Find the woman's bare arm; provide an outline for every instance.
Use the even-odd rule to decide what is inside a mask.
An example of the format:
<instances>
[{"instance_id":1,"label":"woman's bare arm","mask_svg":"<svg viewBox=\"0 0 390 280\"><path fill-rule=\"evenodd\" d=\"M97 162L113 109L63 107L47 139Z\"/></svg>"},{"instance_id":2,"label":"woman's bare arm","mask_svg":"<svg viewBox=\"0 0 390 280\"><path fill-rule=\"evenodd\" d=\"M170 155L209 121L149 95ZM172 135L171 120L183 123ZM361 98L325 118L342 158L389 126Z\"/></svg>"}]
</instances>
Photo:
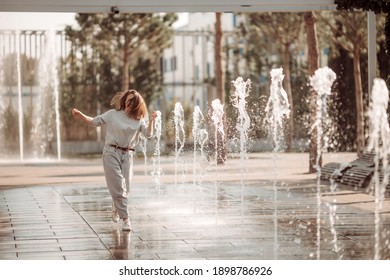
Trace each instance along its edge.
<instances>
[{"instance_id":1,"label":"woman's bare arm","mask_svg":"<svg viewBox=\"0 0 390 280\"><path fill-rule=\"evenodd\" d=\"M88 125L92 125L92 122L93 118L89 116L86 115L79 110L75 108L73 109L72 110L72 115L77 119L79 119Z\"/></svg>"},{"instance_id":2,"label":"woman's bare arm","mask_svg":"<svg viewBox=\"0 0 390 280\"><path fill-rule=\"evenodd\" d=\"M157 116L157 112L153 112L151 115L151 118L148 124L147 130L149 135L151 135L152 137L153 133L153 125L155 120Z\"/></svg>"}]
</instances>

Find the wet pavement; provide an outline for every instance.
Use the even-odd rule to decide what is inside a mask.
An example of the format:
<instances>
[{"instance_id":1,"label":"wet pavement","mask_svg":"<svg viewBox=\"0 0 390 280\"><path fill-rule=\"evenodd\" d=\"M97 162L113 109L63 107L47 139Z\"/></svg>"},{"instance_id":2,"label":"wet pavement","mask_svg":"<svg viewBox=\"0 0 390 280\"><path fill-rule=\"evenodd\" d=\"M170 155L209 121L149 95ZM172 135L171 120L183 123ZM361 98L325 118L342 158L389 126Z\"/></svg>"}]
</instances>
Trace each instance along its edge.
<instances>
[{"instance_id":1,"label":"wet pavement","mask_svg":"<svg viewBox=\"0 0 390 280\"><path fill-rule=\"evenodd\" d=\"M193 165L193 157L189 155L178 160L173 157L161 157L159 166L156 159L138 157L135 162L133 183L129 199L129 207L133 231L129 233L121 231L121 223L114 223L111 219L111 199L106 188L100 159L69 159L58 162L0 162L0 260L55 260L100 260L115 259L160 260L266 259L291 260L326 259L390 259L390 200L386 198L381 209L377 208L374 197L361 190L354 190L340 184L333 192L328 182L317 183L316 174L308 174L308 154L302 153L274 154L268 153L249 154L249 159L229 158L225 165L219 166L204 162ZM356 158L355 153L324 154L324 163L332 161L348 162Z\"/></svg>"}]
</instances>

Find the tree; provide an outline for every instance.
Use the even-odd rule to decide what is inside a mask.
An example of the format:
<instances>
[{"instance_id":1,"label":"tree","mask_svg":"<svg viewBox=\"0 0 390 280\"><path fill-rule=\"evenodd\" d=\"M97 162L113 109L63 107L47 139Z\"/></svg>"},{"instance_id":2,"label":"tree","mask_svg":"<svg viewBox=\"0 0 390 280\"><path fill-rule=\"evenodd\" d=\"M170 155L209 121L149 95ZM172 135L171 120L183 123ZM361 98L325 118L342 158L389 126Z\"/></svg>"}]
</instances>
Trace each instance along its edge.
<instances>
[{"instance_id":1,"label":"tree","mask_svg":"<svg viewBox=\"0 0 390 280\"><path fill-rule=\"evenodd\" d=\"M176 14L169 13L164 15L158 14L130 14L78 14L76 18L81 28L79 32L85 37L85 42L98 54L97 56L102 63L102 59L110 59L112 64L118 70L116 71L121 77L121 85L119 90L127 90L134 82L134 76L130 71L135 68L137 63L140 62L139 57L141 57L145 60L149 60L157 67L161 51L170 44L170 39L173 31L172 25L177 19ZM149 92L143 92L139 88L143 95L152 95L155 93ZM112 95L112 91L108 94Z\"/></svg>"},{"instance_id":2,"label":"tree","mask_svg":"<svg viewBox=\"0 0 390 280\"><path fill-rule=\"evenodd\" d=\"M268 46L271 46L277 49L282 56L284 75L285 75L284 84L287 93L290 106L290 114L287 135L287 151L291 151L294 128L294 108L292 91L291 80L291 72L290 68L291 60L291 48L296 41L302 29L302 13L253 13L249 15L251 25L255 25L261 37L262 37L269 42Z\"/></svg>"},{"instance_id":3,"label":"tree","mask_svg":"<svg viewBox=\"0 0 390 280\"><path fill-rule=\"evenodd\" d=\"M225 94L223 77L222 68L222 30L221 17L221 13L217 12L216 14L215 33L215 75L216 89L217 97L221 102L223 104L225 100ZM226 160L226 139L224 139L222 135L218 134L217 139L214 139L217 145L218 149L217 154L217 158L216 160L218 164L223 164ZM225 119L225 113L224 115L224 121ZM226 123L226 121L223 122Z\"/></svg>"},{"instance_id":4,"label":"tree","mask_svg":"<svg viewBox=\"0 0 390 280\"><path fill-rule=\"evenodd\" d=\"M390 55L390 1L388 0L335 0L335 3L338 10L343 10L352 11L356 9L366 11L371 11L376 14L383 13L386 15L386 21L384 30L384 34L386 38L386 46L387 54Z\"/></svg>"},{"instance_id":5,"label":"tree","mask_svg":"<svg viewBox=\"0 0 390 280\"><path fill-rule=\"evenodd\" d=\"M390 60L390 52L387 51L386 46L386 38L385 33L386 17L384 13L377 15L377 44L379 48L377 55L377 60L379 71L379 76L386 81L387 81L387 85L390 89L390 66L389 68Z\"/></svg>"},{"instance_id":6,"label":"tree","mask_svg":"<svg viewBox=\"0 0 390 280\"><path fill-rule=\"evenodd\" d=\"M148 103L161 91L161 77L158 73L159 69L159 60L163 49L171 43L172 25L177 19L176 13L162 14L77 14L76 19L80 27L76 28L69 26L65 29L67 38L72 43L70 55L65 62L67 66L65 68L62 106L64 114L79 101L83 100L84 111L94 114L102 106L108 108L111 98L116 92L133 88L138 89ZM67 138L80 138L79 134L72 136L70 126L67 130ZM87 138L95 136L90 129L84 128ZM66 124L66 118L63 119Z\"/></svg>"},{"instance_id":7,"label":"tree","mask_svg":"<svg viewBox=\"0 0 390 280\"><path fill-rule=\"evenodd\" d=\"M319 67L319 52L318 47L316 27L315 23L316 19L314 12L310 11L304 14L304 18L306 30L307 37L308 55L308 75L313 76L315 72ZM309 112L310 125L313 129L310 135L309 160L309 173L313 173L316 172L315 164L322 165L322 159L321 155L318 155L317 142L317 129L313 127L316 120L316 106L317 94L311 87L310 91L309 104L310 102L309 108L310 114ZM317 161L317 156L319 160Z\"/></svg>"},{"instance_id":8,"label":"tree","mask_svg":"<svg viewBox=\"0 0 390 280\"><path fill-rule=\"evenodd\" d=\"M362 82L361 75L361 53L366 49L367 35L367 17L365 12L352 12L342 11L330 14L329 16L322 16L322 18L327 24L332 32L333 36L330 37L337 44L351 54L353 58L354 79L354 83L356 102L356 130L357 128L356 137L357 153L359 157L363 153L365 146L364 117L364 103Z\"/></svg>"}]
</instances>

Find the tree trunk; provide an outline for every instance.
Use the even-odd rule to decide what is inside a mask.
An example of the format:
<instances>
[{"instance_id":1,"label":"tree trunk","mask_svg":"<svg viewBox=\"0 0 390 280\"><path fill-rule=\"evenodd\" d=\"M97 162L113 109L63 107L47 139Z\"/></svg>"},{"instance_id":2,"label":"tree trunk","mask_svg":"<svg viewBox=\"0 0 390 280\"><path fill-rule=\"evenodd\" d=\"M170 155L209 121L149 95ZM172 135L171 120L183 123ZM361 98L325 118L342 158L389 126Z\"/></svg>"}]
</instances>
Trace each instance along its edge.
<instances>
[{"instance_id":1,"label":"tree trunk","mask_svg":"<svg viewBox=\"0 0 390 280\"><path fill-rule=\"evenodd\" d=\"M357 131L357 156L361 156L363 152L365 147L364 128L364 114L363 95L362 84L361 80L360 57L360 49L358 46L354 46L353 58L354 76L355 85L356 107Z\"/></svg>"},{"instance_id":2,"label":"tree trunk","mask_svg":"<svg viewBox=\"0 0 390 280\"><path fill-rule=\"evenodd\" d=\"M286 44L284 48L283 59L283 67L285 75L284 83L287 94L290 107L290 116L288 120L286 143L286 151L289 152L291 151L292 147L294 128L293 121L294 117L293 108L293 101L291 85L291 81L290 60L290 44Z\"/></svg>"},{"instance_id":3,"label":"tree trunk","mask_svg":"<svg viewBox=\"0 0 390 280\"><path fill-rule=\"evenodd\" d=\"M304 14L305 25L307 34L308 58L308 72L309 76L313 76L315 71L319 68L319 54L317 38L315 22L316 20L314 12L310 11ZM317 129L313 128L310 135L309 160L309 173L315 173L316 171L315 165L317 164L316 160L318 156L320 157L318 163L321 167L322 163L322 155L319 155L317 149ZM316 104L317 94L311 87L310 91L309 104L310 117L309 115L310 129L316 121Z\"/></svg>"},{"instance_id":4,"label":"tree trunk","mask_svg":"<svg viewBox=\"0 0 390 280\"><path fill-rule=\"evenodd\" d=\"M122 91L124 91L128 90L130 77L129 76L129 71L130 61L129 61L127 53L126 48L125 48L123 60L123 72L122 87Z\"/></svg>"},{"instance_id":5,"label":"tree trunk","mask_svg":"<svg viewBox=\"0 0 390 280\"><path fill-rule=\"evenodd\" d=\"M223 105L225 102L224 85L222 69L222 30L221 17L221 13L216 13L215 36L215 72L216 90L217 98L220 100ZM216 140L218 149L217 163L222 164L226 161L226 147L225 140L223 136L219 134Z\"/></svg>"},{"instance_id":6,"label":"tree trunk","mask_svg":"<svg viewBox=\"0 0 390 280\"><path fill-rule=\"evenodd\" d=\"M216 13L215 40L215 73L216 89L217 99L218 97L223 105L224 101L223 80L222 73L222 46L221 48L222 40L222 36L221 17L221 13Z\"/></svg>"},{"instance_id":7,"label":"tree trunk","mask_svg":"<svg viewBox=\"0 0 390 280\"><path fill-rule=\"evenodd\" d=\"M127 91L129 86L130 79L129 70L130 65L129 54L129 44L130 46L129 40L127 36L125 36L125 40L123 48L123 70L122 87L122 91ZM126 31L128 18L126 17L124 20L124 28Z\"/></svg>"}]
</instances>

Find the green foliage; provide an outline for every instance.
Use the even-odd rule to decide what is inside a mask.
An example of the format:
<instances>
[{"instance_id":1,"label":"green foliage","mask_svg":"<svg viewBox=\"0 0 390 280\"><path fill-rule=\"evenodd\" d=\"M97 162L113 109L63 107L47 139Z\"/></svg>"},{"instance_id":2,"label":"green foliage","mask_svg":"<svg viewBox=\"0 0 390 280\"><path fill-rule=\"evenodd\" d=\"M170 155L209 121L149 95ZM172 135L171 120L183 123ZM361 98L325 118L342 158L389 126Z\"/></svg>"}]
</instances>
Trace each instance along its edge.
<instances>
[{"instance_id":1,"label":"green foliage","mask_svg":"<svg viewBox=\"0 0 390 280\"><path fill-rule=\"evenodd\" d=\"M162 92L162 77L157 69L150 59L145 59L139 56L138 62L132 70L134 77L134 82L130 84L130 88L140 89L139 90L145 100L146 104L150 104L155 98L158 94Z\"/></svg>"},{"instance_id":2,"label":"green foliage","mask_svg":"<svg viewBox=\"0 0 390 280\"><path fill-rule=\"evenodd\" d=\"M268 98L270 75L269 73L271 69L283 66L289 67L291 75L291 89L293 104L294 120L294 126L300 129L294 129L294 133L296 137L307 137L307 130L303 124L304 120L302 117L308 110L305 102L306 94L308 91L304 89L307 82L306 72L301 63L298 63L299 55L296 55L299 48L299 37L302 31L303 25L303 13L252 13L248 15L248 25L241 25L240 30L246 41L244 57L249 71L249 77L252 82L252 89L248 104L248 110L253 117L250 136L254 138L263 138L267 136L267 129L264 125L265 117L264 111ZM287 50L289 51L289 58L283 57L283 53ZM229 128L232 134L234 131L234 124ZM227 111L233 115L232 110ZM285 74L287 69L284 69Z\"/></svg>"},{"instance_id":3,"label":"green foliage","mask_svg":"<svg viewBox=\"0 0 390 280\"><path fill-rule=\"evenodd\" d=\"M34 126L33 119L34 107L28 107L27 112L26 111L23 115L23 133L24 143L28 143L31 140L32 136L33 124Z\"/></svg>"},{"instance_id":4,"label":"green foliage","mask_svg":"<svg viewBox=\"0 0 390 280\"><path fill-rule=\"evenodd\" d=\"M5 137L6 142L6 146L11 146L17 143L18 143L19 135L18 125L16 125L18 122L18 115L16 111L13 108L12 104L10 103L5 109L3 116L4 118L4 127L3 129Z\"/></svg>"},{"instance_id":5,"label":"green foliage","mask_svg":"<svg viewBox=\"0 0 390 280\"><path fill-rule=\"evenodd\" d=\"M98 101L102 104L102 111L110 107L110 101L115 93L130 88L134 88L142 94L149 105L161 90L161 77L158 73L158 60L163 49L171 44L172 25L177 19L176 14L140 14L130 13L117 15L107 14L77 14L76 19L79 25L78 30L69 26L65 29L68 40L72 42L72 49L67 59L64 74L62 100L63 119L65 123L67 138L73 138L70 126L71 120L69 113L71 108L76 106L91 115L95 115Z\"/></svg>"},{"instance_id":6,"label":"green foliage","mask_svg":"<svg viewBox=\"0 0 390 280\"><path fill-rule=\"evenodd\" d=\"M337 9L342 10L347 10L351 11L355 9L360 9L368 11L372 11L376 13L382 13L380 12L389 13L390 11L390 2L387 0L335 0L335 2Z\"/></svg>"},{"instance_id":7,"label":"green foliage","mask_svg":"<svg viewBox=\"0 0 390 280\"><path fill-rule=\"evenodd\" d=\"M333 86L334 91L330 100L329 106L333 109L328 111L332 120L334 131L333 135L331 136L330 143L331 148L335 151L352 151L356 149L355 141L356 137L355 106L356 99L354 91L354 83L353 62L352 58L347 51L340 47L336 49L331 49L330 52L329 67L336 73L337 78Z\"/></svg>"},{"instance_id":8,"label":"green foliage","mask_svg":"<svg viewBox=\"0 0 390 280\"><path fill-rule=\"evenodd\" d=\"M32 86L37 84L36 70L38 62L35 58L30 58L25 54L20 54L21 77L21 81L22 85L30 85ZM3 61L4 75L4 84L7 86L16 86L18 82L17 66L16 65L17 57L17 53L11 53L4 57Z\"/></svg>"},{"instance_id":9,"label":"green foliage","mask_svg":"<svg viewBox=\"0 0 390 280\"><path fill-rule=\"evenodd\" d=\"M163 130L165 133L164 138L168 145L173 145L175 138L175 124L174 120L175 116L174 112L175 108L176 102L170 102L167 106L166 114L163 117L163 122L162 122L164 126ZM192 141L192 124L193 126L192 119L193 107L187 105L183 105L185 124L184 122L185 139L185 143L187 144ZM207 118L207 114L205 114L204 118Z\"/></svg>"},{"instance_id":10,"label":"green foliage","mask_svg":"<svg viewBox=\"0 0 390 280\"><path fill-rule=\"evenodd\" d=\"M347 10L351 11L355 9L360 9L366 11L371 11L377 14L382 13L386 14L386 19L384 31L386 37L385 44L387 59L388 63L390 60L390 0L335 0L335 3L338 10ZM388 86L390 83L390 76L388 76L387 80Z\"/></svg>"}]
</instances>

